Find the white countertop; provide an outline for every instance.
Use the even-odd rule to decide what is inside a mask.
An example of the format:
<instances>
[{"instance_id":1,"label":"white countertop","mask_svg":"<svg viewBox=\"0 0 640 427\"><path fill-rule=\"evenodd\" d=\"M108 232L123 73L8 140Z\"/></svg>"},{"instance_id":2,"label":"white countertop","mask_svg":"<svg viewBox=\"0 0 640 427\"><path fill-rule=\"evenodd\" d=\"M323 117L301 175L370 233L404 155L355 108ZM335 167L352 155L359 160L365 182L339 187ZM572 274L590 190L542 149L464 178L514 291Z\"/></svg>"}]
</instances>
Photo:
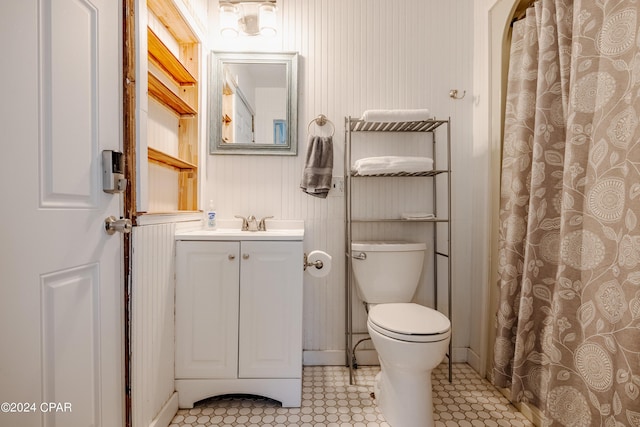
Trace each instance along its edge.
<instances>
[{"instance_id":1,"label":"white countertop","mask_svg":"<svg viewBox=\"0 0 640 427\"><path fill-rule=\"evenodd\" d=\"M175 237L176 240L201 240L224 241L249 240L261 240L272 241L276 240L285 241L302 241L304 237L304 221L300 220L266 220L266 231L241 231L241 220L218 220L218 227L214 230L202 229L180 232L176 232Z\"/></svg>"}]
</instances>

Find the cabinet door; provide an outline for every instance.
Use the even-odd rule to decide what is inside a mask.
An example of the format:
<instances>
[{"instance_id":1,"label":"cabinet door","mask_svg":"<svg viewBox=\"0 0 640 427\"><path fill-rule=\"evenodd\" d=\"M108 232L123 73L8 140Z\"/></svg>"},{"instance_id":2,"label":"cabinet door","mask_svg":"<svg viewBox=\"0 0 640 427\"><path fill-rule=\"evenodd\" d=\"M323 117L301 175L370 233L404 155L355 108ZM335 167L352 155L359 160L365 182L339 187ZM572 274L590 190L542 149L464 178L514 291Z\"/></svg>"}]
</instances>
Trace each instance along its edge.
<instances>
[{"instance_id":1,"label":"cabinet door","mask_svg":"<svg viewBox=\"0 0 640 427\"><path fill-rule=\"evenodd\" d=\"M176 281L176 379L199 378L237 378L238 335L239 277L239 242L223 242L177 241Z\"/></svg>"},{"instance_id":2,"label":"cabinet door","mask_svg":"<svg viewBox=\"0 0 640 427\"><path fill-rule=\"evenodd\" d=\"M266 242L248 241L241 244L242 264L240 294L239 378L301 378L302 364L302 242Z\"/></svg>"}]
</instances>

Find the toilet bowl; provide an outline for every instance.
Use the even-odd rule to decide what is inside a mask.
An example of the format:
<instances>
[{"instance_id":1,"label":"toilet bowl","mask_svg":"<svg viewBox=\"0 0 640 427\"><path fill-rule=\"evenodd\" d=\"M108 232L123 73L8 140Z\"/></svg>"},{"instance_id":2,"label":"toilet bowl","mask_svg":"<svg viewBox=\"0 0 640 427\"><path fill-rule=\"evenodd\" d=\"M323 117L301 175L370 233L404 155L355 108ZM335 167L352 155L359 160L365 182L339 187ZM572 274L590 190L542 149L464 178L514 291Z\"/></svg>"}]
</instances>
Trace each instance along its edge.
<instances>
[{"instance_id":1,"label":"toilet bowl","mask_svg":"<svg viewBox=\"0 0 640 427\"><path fill-rule=\"evenodd\" d=\"M377 375L374 389L378 408L391 427L430 427L434 425L433 414L431 372L445 358L451 335L451 323L444 314L430 308L410 302L417 288L424 260L425 243L391 242L352 242L353 270L359 296L369 307L367 328L379 358L382 371Z\"/></svg>"},{"instance_id":2,"label":"toilet bowl","mask_svg":"<svg viewBox=\"0 0 640 427\"><path fill-rule=\"evenodd\" d=\"M381 371L376 378L374 391L379 409L391 427L430 427L434 425L433 414L431 372L445 357L450 338L450 322L443 314L427 307L411 303L378 304L370 309L367 327L380 361Z\"/></svg>"}]
</instances>

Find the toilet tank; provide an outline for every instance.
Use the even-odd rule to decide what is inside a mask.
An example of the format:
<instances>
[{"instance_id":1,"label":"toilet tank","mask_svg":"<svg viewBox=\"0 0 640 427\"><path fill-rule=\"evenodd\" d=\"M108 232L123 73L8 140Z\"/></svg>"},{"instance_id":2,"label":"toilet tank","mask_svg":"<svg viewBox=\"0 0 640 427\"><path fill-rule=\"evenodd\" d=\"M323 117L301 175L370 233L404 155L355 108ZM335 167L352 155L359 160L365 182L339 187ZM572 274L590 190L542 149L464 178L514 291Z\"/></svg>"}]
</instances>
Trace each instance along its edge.
<instances>
[{"instance_id":1,"label":"toilet tank","mask_svg":"<svg viewBox=\"0 0 640 427\"><path fill-rule=\"evenodd\" d=\"M352 243L352 267L358 293L361 300L370 304L410 302L417 288L422 270L426 248L426 243L413 243L401 241L364 241Z\"/></svg>"}]
</instances>

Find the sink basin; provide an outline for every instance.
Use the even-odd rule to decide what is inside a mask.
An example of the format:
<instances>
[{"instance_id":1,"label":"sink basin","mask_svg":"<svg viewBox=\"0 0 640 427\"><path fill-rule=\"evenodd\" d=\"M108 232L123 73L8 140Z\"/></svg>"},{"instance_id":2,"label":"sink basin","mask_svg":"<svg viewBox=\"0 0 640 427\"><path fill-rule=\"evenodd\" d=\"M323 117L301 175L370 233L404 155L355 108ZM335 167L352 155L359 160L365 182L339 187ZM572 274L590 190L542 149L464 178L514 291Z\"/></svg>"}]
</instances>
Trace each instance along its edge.
<instances>
[{"instance_id":1,"label":"sink basin","mask_svg":"<svg viewBox=\"0 0 640 427\"><path fill-rule=\"evenodd\" d=\"M214 230L201 229L181 232L177 232L175 236L175 240L290 240L303 240L304 234L304 221L299 221L271 220L267 221L267 231L240 231L241 222L232 220L226 221L220 220L218 229Z\"/></svg>"}]
</instances>

